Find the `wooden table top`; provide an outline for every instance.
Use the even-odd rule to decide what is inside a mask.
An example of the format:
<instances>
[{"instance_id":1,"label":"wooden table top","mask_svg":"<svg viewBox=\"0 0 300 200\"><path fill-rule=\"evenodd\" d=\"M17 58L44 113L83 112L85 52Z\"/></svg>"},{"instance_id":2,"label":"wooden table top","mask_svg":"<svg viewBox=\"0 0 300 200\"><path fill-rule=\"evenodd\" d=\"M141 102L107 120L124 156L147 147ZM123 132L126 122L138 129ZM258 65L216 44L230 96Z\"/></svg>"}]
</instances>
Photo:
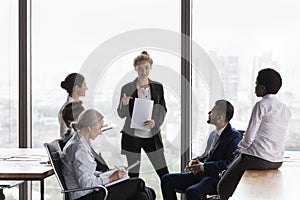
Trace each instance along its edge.
<instances>
[{"instance_id":1,"label":"wooden table top","mask_svg":"<svg viewBox=\"0 0 300 200\"><path fill-rule=\"evenodd\" d=\"M277 170L247 170L244 174L238 186L230 200L278 200L295 199L299 199L299 195L298 186L300 178L300 152L288 152L284 155L288 155L285 159L283 165Z\"/></svg>"},{"instance_id":2,"label":"wooden table top","mask_svg":"<svg viewBox=\"0 0 300 200\"><path fill-rule=\"evenodd\" d=\"M52 175L54 172L52 167L49 163L47 165L48 157L45 149L20 148L0 148L0 180L40 180Z\"/></svg>"}]
</instances>

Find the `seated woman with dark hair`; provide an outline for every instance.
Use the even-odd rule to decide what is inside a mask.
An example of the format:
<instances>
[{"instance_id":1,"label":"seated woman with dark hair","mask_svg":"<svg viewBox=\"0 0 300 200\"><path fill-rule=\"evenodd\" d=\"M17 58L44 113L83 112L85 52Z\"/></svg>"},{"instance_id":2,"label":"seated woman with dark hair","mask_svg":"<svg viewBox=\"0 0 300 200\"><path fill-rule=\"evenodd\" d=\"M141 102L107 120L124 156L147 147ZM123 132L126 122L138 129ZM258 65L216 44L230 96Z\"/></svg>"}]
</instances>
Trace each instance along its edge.
<instances>
[{"instance_id":1,"label":"seated woman with dark hair","mask_svg":"<svg viewBox=\"0 0 300 200\"><path fill-rule=\"evenodd\" d=\"M68 128L65 123L62 117L62 111L65 105L70 102L75 101L79 101L79 99L80 97L84 97L87 90L88 89L87 86L85 79L83 75L79 73L71 73L61 82L61 86L68 94L66 102L64 104L60 110L58 114L58 116L60 127L60 136L64 136L62 135L65 134Z\"/></svg>"},{"instance_id":2,"label":"seated woman with dark hair","mask_svg":"<svg viewBox=\"0 0 300 200\"><path fill-rule=\"evenodd\" d=\"M64 122L68 129L67 130L62 136L63 141L63 145L65 145L67 142L72 136L72 130L70 126L71 122L76 121L81 113L85 110L82 104L82 101L74 101L66 104L62 109L62 118Z\"/></svg>"},{"instance_id":3,"label":"seated woman with dark hair","mask_svg":"<svg viewBox=\"0 0 300 200\"><path fill-rule=\"evenodd\" d=\"M90 139L94 140L97 136L102 134L101 128L103 127L103 116L97 111L93 109L89 109L82 112L79 117L77 122L73 122L69 125L74 129L74 134L64 147L62 155L62 171L66 184L67 188L76 188L91 187L99 185L104 185L122 178L127 174L126 169L115 170L110 176L103 176L103 173L96 171L96 163L89 142ZM108 187L108 200L151 200L155 199L155 193L152 189L145 187L145 184L143 180L138 178L133 178ZM99 199L104 196L103 191L93 190L89 190L70 193L70 199L86 200Z\"/></svg>"}]
</instances>

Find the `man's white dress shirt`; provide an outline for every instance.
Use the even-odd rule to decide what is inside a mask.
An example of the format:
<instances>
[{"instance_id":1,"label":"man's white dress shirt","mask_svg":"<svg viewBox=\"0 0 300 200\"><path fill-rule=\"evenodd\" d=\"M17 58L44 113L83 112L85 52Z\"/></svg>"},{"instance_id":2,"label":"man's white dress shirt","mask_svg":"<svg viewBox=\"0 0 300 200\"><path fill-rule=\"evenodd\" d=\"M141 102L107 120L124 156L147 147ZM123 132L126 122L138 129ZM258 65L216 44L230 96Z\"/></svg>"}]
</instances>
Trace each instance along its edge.
<instances>
[{"instance_id":1,"label":"man's white dress shirt","mask_svg":"<svg viewBox=\"0 0 300 200\"><path fill-rule=\"evenodd\" d=\"M288 123L291 117L291 113L287 106L278 100L274 95L268 94L256 103L252 111L251 117L247 128L243 138L239 144L239 147L242 153L250 155L264 159L273 162L281 162L283 159L285 137L288 127Z\"/></svg>"}]
</instances>

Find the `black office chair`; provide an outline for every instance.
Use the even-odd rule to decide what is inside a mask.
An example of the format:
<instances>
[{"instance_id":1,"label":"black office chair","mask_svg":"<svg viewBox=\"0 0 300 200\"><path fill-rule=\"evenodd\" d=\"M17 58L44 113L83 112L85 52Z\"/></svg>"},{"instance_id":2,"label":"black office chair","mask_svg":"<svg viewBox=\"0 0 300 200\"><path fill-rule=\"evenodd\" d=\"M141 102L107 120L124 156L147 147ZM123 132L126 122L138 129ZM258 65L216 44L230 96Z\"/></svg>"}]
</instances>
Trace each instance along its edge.
<instances>
[{"instance_id":1,"label":"black office chair","mask_svg":"<svg viewBox=\"0 0 300 200\"><path fill-rule=\"evenodd\" d=\"M64 193L64 198L65 200L69 200L70 199L68 193L78 191L89 190L98 189L102 189L104 193L104 197L103 200L106 200L108 195L108 191L107 188L101 185L95 186L96 187L81 188L67 189L64 178L62 174L62 172L61 168L62 162L60 157L62 152L61 147L60 149L59 139L57 139L50 143L45 143L44 146L45 147L48 154L48 156L54 171L60 187L61 187L61 192Z\"/></svg>"}]
</instances>

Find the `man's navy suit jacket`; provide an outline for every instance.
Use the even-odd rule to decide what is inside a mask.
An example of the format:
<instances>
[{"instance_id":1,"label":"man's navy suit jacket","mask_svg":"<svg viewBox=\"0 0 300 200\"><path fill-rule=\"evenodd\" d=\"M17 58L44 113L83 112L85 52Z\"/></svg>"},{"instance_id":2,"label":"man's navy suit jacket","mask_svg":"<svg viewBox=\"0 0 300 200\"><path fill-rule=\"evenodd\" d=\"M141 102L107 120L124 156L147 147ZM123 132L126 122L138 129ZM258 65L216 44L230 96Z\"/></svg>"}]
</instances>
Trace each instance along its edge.
<instances>
[{"instance_id":1,"label":"man's navy suit jacket","mask_svg":"<svg viewBox=\"0 0 300 200\"><path fill-rule=\"evenodd\" d=\"M235 152L238 148L238 144L241 140L242 138L242 134L238 131L231 127L230 122L225 128L221 134L220 138L219 139L216 143L211 151L201 156L194 158L194 160L199 160L199 161L204 163L204 174L207 176L218 176L220 172L226 169L227 169L228 165L233 161L236 155ZM209 143L206 145L210 145Z\"/></svg>"}]
</instances>

